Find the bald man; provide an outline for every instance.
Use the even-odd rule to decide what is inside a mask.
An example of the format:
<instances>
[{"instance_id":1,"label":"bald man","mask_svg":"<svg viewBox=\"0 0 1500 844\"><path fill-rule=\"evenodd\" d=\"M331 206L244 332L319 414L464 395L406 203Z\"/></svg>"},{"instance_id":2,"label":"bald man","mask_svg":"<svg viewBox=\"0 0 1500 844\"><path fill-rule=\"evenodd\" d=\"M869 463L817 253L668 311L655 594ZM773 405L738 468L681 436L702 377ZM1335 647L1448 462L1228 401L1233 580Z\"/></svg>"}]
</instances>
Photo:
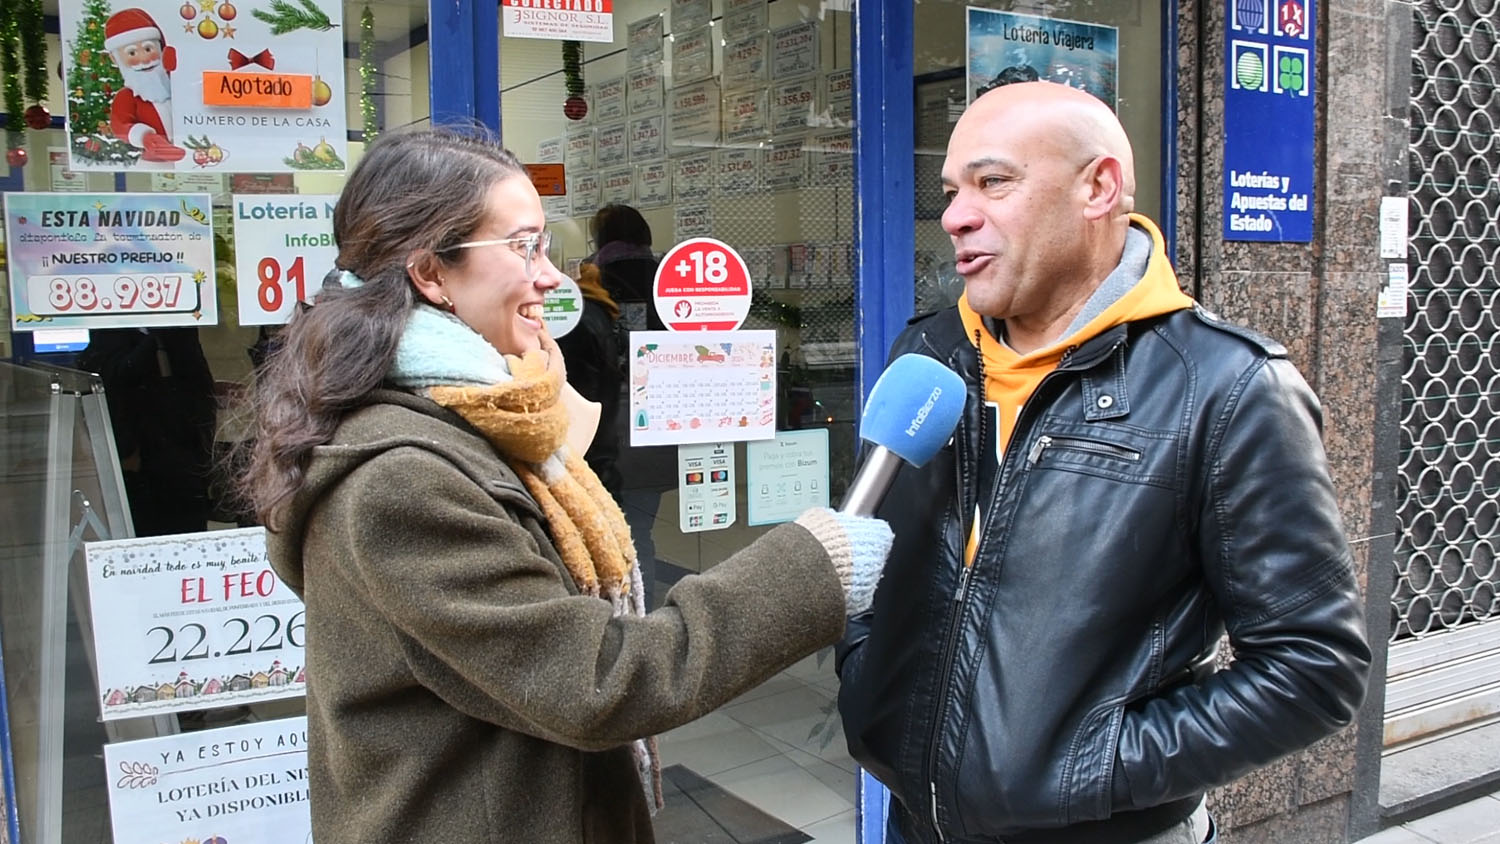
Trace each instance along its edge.
<instances>
[{"instance_id":1,"label":"bald man","mask_svg":"<svg viewBox=\"0 0 1500 844\"><path fill-rule=\"evenodd\" d=\"M953 129L943 170L944 216L966 292L956 307L915 318L891 351L934 356L967 380L969 399L953 441L922 469L902 468L881 514L897 537L870 613L851 620L839 652L840 708L851 754L893 792L887 840L899 844L1196 844L1214 838L1204 792L1348 725L1363 698L1370 657L1358 593L1321 442L1319 403L1276 342L1215 318L1180 290L1158 228L1134 211L1135 174L1129 140L1110 108L1086 93L1050 82L999 86L975 100ZM1227 630L1236 659L1215 673L1215 645Z\"/></svg>"}]
</instances>

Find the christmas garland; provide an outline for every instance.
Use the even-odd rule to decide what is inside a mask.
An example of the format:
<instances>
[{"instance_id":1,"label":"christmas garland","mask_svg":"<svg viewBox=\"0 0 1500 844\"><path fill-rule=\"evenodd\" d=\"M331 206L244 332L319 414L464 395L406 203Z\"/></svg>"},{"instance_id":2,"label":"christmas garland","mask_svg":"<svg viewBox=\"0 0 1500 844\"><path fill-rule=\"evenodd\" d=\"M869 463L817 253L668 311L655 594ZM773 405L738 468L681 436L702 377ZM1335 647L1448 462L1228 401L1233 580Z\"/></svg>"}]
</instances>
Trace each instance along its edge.
<instances>
[{"instance_id":1,"label":"christmas garland","mask_svg":"<svg viewBox=\"0 0 1500 844\"><path fill-rule=\"evenodd\" d=\"M48 79L42 0L22 0L19 32L24 53L24 84L25 100L35 104L45 103L47 97Z\"/></svg>"},{"instance_id":2,"label":"christmas garland","mask_svg":"<svg viewBox=\"0 0 1500 844\"><path fill-rule=\"evenodd\" d=\"M563 41L562 46L562 55L565 90L564 114L571 120L581 120L587 113L587 102L583 95L585 90L582 71L583 59L583 50L580 41Z\"/></svg>"},{"instance_id":3,"label":"christmas garland","mask_svg":"<svg viewBox=\"0 0 1500 844\"><path fill-rule=\"evenodd\" d=\"M4 101L6 116L5 127L8 145L13 148L19 145L22 128L22 85L18 52L19 42L19 23L16 5L11 3L0 4L0 55L0 71L4 76Z\"/></svg>"},{"instance_id":4,"label":"christmas garland","mask_svg":"<svg viewBox=\"0 0 1500 844\"><path fill-rule=\"evenodd\" d=\"M363 140L367 145L376 139L378 132L377 118L373 96L376 84L374 17L370 8L367 4L363 10L360 22L360 56L359 73L361 80L361 92L359 100L363 126Z\"/></svg>"}]
</instances>

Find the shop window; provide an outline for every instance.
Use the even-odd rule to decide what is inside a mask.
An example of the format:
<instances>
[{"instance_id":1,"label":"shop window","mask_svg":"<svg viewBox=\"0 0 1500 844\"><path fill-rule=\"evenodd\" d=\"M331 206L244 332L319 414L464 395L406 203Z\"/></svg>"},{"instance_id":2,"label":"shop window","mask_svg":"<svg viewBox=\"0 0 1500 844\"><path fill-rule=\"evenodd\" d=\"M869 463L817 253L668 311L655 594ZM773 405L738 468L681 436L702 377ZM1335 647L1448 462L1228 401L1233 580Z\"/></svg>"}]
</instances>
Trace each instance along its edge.
<instances>
[{"instance_id":1,"label":"shop window","mask_svg":"<svg viewBox=\"0 0 1500 844\"><path fill-rule=\"evenodd\" d=\"M776 427L779 432L827 431L820 463L823 499L836 504L854 470L856 407L854 308L851 19L849 12L785 2L626 0L614 4L613 42L576 42L576 62L565 42L509 36L501 20L501 122L504 143L525 162L563 164L567 193L544 198L557 263L576 278L586 262L603 266L602 276L621 309L619 348L628 354L628 330L660 327L649 291L657 257L681 240L707 235L729 244L745 258L755 293L743 328L776 331ZM747 443L732 444L733 523L694 525L683 496L692 494L675 446L631 447L627 396L612 423L619 436L620 497L643 561L648 597L655 604L679 576L709 568L769 528L750 521L775 488ZM613 203L635 208L651 230L647 250L600 242L593 223L597 210ZM791 478L780 501L800 501L797 482ZM621 397L628 364L622 358L615 367Z\"/></svg>"}]
</instances>

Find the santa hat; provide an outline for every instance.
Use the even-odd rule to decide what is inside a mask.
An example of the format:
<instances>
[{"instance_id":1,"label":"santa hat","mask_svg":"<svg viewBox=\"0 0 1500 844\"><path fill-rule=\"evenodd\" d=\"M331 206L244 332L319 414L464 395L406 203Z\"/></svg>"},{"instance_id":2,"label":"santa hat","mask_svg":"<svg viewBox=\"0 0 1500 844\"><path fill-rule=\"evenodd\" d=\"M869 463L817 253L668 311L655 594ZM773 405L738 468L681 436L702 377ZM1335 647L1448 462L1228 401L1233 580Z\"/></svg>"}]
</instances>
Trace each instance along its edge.
<instances>
[{"instance_id":1,"label":"santa hat","mask_svg":"<svg viewBox=\"0 0 1500 844\"><path fill-rule=\"evenodd\" d=\"M107 51L114 51L126 45L135 43L152 37L160 43L164 43L162 32L148 13L140 8L129 8L114 14L106 21L104 46Z\"/></svg>"}]
</instances>

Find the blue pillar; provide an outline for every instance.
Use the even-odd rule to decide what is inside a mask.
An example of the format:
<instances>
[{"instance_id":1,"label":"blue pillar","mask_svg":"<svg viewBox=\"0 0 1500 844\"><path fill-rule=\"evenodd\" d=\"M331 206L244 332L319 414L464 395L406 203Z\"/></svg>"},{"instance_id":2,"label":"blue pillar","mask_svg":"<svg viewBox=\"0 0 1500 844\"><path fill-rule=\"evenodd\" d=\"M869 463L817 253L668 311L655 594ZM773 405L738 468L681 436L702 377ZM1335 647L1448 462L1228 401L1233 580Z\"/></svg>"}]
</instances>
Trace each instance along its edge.
<instances>
[{"instance_id":1,"label":"blue pillar","mask_svg":"<svg viewBox=\"0 0 1500 844\"><path fill-rule=\"evenodd\" d=\"M429 89L431 118L434 125L480 123L499 133L498 38L498 3L494 0L428 0L429 30Z\"/></svg>"},{"instance_id":2,"label":"blue pillar","mask_svg":"<svg viewBox=\"0 0 1500 844\"><path fill-rule=\"evenodd\" d=\"M861 413L863 402L884 367L889 348L911 314L914 298L914 167L913 4L908 0L880 0L854 3L854 159L856 186L856 241L858 276L855 298L855 312Z\"/></svg>"}]
</instances>

